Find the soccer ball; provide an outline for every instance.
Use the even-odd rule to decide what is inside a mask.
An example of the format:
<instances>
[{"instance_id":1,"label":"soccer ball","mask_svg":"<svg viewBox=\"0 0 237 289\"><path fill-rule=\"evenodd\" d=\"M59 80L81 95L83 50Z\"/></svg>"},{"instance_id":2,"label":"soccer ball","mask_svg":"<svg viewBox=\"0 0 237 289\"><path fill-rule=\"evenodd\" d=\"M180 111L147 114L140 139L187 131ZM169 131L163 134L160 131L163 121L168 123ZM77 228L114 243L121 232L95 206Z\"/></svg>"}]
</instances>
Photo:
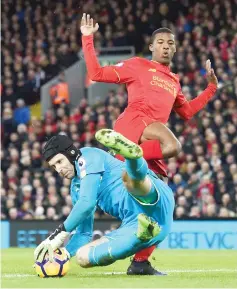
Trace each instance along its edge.
<instances>
[{"instance_id":1,"label":"soccer ball","mask_svg":"<svg viewBox=\"0 0 237 289\"><path fill-rule=\"evenodd\" d=\"M63 247L59 249L55 250L54 255L54 261L51 263L49 260L48 255L46 255L45 259L41 262L36 261L35 265L35 269L38 276L42 278L53 277L62 277L68 273L69 269L69 265L70 263L69 258L66 253Z\"/></svg>"}]
</instances>

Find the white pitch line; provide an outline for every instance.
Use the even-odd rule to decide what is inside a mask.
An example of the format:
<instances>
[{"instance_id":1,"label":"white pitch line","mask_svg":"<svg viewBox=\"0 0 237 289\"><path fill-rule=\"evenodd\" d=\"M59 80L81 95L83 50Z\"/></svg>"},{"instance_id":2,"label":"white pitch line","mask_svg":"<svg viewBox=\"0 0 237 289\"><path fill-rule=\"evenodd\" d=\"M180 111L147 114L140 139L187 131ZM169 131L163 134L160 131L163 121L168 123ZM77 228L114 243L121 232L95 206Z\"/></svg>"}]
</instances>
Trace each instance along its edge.
<instances>
[{"instance_id":1,"label":"white pitch line","mask_svg":"<svg viewBox=\"0 0 237 289\"><path fill-rule=\"evenodd\" d=\"M172 270L167 270L164 272L170 273L168 272L173 273L192 273L209 272L237 272L237 269L194 269L182 270L170 269Z\"/></svg>"},{"instance_id":2,"label":"white pitch line","mask_svg":"<svg viewBox=\"0 0 237 289\"><path fill-rule=\"evenodd\" d=\"M4 278L14 278L12 277L16 278L15 277L19 278L30 277L36 276L37 275L29 274L23 274L18 273L14 274L2 274L1 277Z\"/></svg>"},{"instance_id":3,"label":"white pitch line","mask_svg":"<svg viewBox=\"0 0 237 289\"><path fill-rule=\"evenodd\" d=\"M190 269L186 270L180 269L160 270L163 272L170 273L210 273L214 272L233 273L237 272L237 270L233 269L227 269L224 268L220 269ZM2 274L2 276L0 277L7 278L15 278L36 277L36 274L23 274L17 273L15 274ZM82 275L124 275L127 273L125 272L101 272L95 271L97 272L88 272Z\"/></svg>"}]
</instances>

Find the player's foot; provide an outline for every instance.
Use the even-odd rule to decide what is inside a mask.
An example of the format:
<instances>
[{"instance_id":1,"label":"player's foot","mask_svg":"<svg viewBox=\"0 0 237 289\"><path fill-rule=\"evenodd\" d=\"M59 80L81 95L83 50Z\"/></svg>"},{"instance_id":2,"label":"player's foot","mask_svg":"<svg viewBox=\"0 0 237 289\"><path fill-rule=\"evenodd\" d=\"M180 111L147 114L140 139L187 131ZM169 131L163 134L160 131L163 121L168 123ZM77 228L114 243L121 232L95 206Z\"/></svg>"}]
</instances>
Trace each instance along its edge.
<instances>
[{"instance_id":1,"label":"player's foot","mask_svg":"<svg viewBox=\"0 0 237 289\"><path fill-rule=\"evenodd\" d=\"M119 133L109 129L102 129L98 131L97 131L95 135L95 137L100 143L116 152L116 153L121 155L128 159L135 159L139 158L143 156L143 152L141 147L138 145L129 140L125 137Z\"/></svg>"},{"instance_id":2,"label":"player's foot","mask_svg":"<svg viewBox=\"0 0 237 289\"><path fill-rule=\"evenodd\" d=\"M139 214L138 217L138 225L137 238L141 240L142 242L146 242L150 240L159 234L161 230L157 222L151 220L147 215L143 214Z\"/></svg>"},{"instance_id":3,"label":"player's foot","mask_svg":"<svg viewBox=\"0 0 237 289\"><path fill-rule=\"evenodd\" d=\"M138 262L134 260L133 260L127 270L127 275L151 275L164 276L168 274L159 271L154 268L149 261Z\"/></svg>"}]
</instances>

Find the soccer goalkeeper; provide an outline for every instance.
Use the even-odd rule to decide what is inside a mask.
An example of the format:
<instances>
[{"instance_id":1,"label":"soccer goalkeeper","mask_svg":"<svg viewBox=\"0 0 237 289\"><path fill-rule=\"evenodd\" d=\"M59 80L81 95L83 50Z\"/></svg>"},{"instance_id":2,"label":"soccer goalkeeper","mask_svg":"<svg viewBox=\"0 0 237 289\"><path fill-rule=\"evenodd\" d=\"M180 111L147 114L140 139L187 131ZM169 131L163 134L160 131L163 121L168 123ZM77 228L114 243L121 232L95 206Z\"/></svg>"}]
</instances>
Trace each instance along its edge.
<instances>
[{"instance_id":1,"label":"soccer goalkeeper","mask_svg":"<svg viewBox=\"0 0 237 289\"><path fill-rule=\"evenodd\" d=\"M134 254L140 250L160 243L166 238L170 231L173 219L174 201L173 194L170 188L149 169L146 162L142 157L142 149L136 144L130 141L120 134L111 130L105 129L97 132L96 137L98 141L125 157L125 162L121 162L102 150L95 148L83 148L79 151L67 136L59 135L52 137L46 144L43 151L43 155L49 165L57 171L61 176L72 180L71 185L71 194L74 207L66 220L44 241L35 249L34 256L35 260L42 261L47 251L51 260L53 256L53 251L61 246L72 231L76 229L76 233L72 237L66 247L68 253L71 257L75 255L78 264L83 267L103 266L111 264L117 260L125 258ZM119 219L122 223L120 227L98 240L91 242L93 229L93 217L96 206L100 207L103 211Z\"/></svg>"}]
</instances>

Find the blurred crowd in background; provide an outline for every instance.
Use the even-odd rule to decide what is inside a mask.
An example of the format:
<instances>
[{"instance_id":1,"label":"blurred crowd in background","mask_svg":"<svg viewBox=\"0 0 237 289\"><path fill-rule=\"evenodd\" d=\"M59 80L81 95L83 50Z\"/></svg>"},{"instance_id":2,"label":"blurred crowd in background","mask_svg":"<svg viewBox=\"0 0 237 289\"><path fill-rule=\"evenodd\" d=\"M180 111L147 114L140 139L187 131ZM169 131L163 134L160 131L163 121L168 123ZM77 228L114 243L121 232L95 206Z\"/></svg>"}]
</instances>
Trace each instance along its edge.
<instances>
[{"instance_id":1,"label":"blurred crowd in background","mask_svg":"<svg viewBox=\"0 0 237 289\"><path fill-rule=\"evenodd\" d=\"M43 162L41 154L44 142L56 133L66 133L72 138L77 147L90 146L99 146L94 139L95 130L106 127L112 128L115 121L126 106L127 96L125 87L121 85L114 91L109 92L105 101L91 108L86 97L80 100L80 105L71 109L67 101L58 102L41 120L30 116L29 106L39 101L41 86L78 60L78 53L81 47L81 36L78 22L84 12L89 12L100 25L99 31L95 36L95 48L129 45L135 45L137 55L149 57L148 47L151 33L156 29L162 26L170 28L176 36L177 52L172 65L172 71L180 75L182 89L188 100L198 95L206 86L205 73L205 61L209 58L219 80L219 88L213 100L196 117L185 123L177 115L172 114L168 125L183 145L183 149L178 157L167 160L167 168L169 176L169 184L174 192L176 200L175 218L210 218L215 217L226 218L237 217L237 32L237 0L176 1L132 0L69 1L58 1L2 0L1 72L2 132L1 165L1 219L65 219L71 209L70 180L60 178ZM98 209L95 214L95 218L109 218ZM51 89L49 96L54 93Z\"/></svg>"}]
</instances>

